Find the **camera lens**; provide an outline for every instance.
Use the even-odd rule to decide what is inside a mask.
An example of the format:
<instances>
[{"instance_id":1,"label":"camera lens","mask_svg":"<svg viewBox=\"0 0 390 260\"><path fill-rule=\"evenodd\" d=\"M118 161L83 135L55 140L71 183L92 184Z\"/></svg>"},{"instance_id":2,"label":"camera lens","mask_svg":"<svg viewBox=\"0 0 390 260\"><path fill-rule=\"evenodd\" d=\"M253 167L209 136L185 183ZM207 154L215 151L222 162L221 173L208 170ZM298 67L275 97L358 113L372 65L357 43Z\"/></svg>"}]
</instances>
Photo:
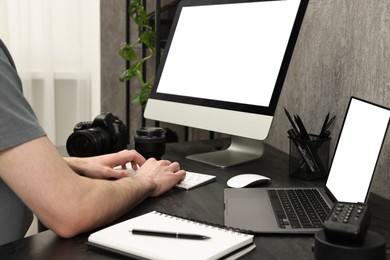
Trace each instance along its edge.
<instances>
[{"instance_id":1,"label":"camera lens","mask_svg":"<svg viewBox=\"0 0 390 260\"><path fill-rule=\"evenodd\" d=\"M153 157L157 159L161 159L162 155L164 155L165 151L165 146L166 140L165 131L163 128L151 127L145 127L137 130L136 135L134 138L135 144L135 150L137 151L147 159Z\"/></svg>"},{"instance_id":2,"label":"camera lens","mask_svg":"<svg viewBox=\"0 0 390 260\"><path fill-rule=\"evenodd\" d=\"M86 157L100 155L107 153L109 150L111 139L108 133L103 129L99 127L82 130L72 133L69 137L66 144L67 151L70 156L82 157Z\"/></svg>"}]
</instances>

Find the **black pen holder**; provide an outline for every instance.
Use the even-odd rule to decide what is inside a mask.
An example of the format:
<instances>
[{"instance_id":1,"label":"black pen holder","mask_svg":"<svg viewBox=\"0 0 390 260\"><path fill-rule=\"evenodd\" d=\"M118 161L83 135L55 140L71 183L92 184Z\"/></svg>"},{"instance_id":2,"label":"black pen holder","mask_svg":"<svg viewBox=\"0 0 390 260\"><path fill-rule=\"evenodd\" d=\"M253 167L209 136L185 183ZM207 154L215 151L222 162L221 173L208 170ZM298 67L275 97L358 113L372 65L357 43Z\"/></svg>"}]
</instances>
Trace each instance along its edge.
<instances>
[{"instance_id":1,"label":"black pen holder","mask_svg":"<svg viewBox=\"0 0 390 260\"><path fill-rule=\"evenodd\" d=\"M328 137L324 138L320 138L316 135L310 135L310 140L306 140L297 138L289 137L290 141L289 158L289 173L290 177L293 177L298 179L309 180L325 179L328 175L329 165L329 147L331 138Z\"/></svg>"}]
</instances>

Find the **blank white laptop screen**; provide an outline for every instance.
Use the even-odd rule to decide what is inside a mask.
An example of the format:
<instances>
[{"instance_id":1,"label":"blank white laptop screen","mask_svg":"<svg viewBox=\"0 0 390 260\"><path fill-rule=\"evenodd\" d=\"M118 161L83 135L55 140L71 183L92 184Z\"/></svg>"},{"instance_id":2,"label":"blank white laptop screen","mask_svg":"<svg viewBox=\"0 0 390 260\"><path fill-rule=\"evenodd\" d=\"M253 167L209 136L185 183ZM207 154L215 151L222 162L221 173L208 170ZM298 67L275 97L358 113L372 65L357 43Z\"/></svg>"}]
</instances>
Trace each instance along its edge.
<instances>
[{"instance_id":1,"label":"blank white laptop screen","mask_svg":"<svg viewBox=\"0 0 390 260\"><path fill-rule=\"evenodd\" d=\"M357 202L365 202L367 194L383 142L389 122L390 114L390 110L355 98L351 98L349 107L339 139L326 185L338 201Z\"/></svg>"}]
</instances>

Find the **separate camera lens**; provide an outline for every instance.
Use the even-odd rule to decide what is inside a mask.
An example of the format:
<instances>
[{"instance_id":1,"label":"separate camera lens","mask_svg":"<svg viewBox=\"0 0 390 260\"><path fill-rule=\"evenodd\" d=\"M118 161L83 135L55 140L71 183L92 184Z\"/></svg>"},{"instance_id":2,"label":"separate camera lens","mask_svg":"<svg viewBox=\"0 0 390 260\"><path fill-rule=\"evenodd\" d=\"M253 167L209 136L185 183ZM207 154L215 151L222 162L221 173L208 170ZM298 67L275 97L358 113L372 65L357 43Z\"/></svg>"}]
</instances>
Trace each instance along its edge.
<instances>
[{"instance_id":1,"label":"separate camera lens","mask_svg":"<svg viewBox=\"0 0 390 260\"><path fill-rule=\"evenodd\" d=\"M97 128L92 128L78 131L71 134L68 139L66 145L67 151L70 156L82 157L86 157L100 155L104 154L109 151L111 139L108 133L103 129L99 127L95 127Z\"/></svg>"},{"instance_id":2,"label":"separate camera lens","mask_svg":"<svg viewBox=\"0 0 390 260\"><path fill-rule=\"evenodd\" d=\"M166 141L165 130L162 128L149 127L145 127L137 130L136 135L134 138L135 144L135 150L137 151L147 159L153 157L157 159L161 159L165 152L165 145Z\"/></svg>"}]
</instances>

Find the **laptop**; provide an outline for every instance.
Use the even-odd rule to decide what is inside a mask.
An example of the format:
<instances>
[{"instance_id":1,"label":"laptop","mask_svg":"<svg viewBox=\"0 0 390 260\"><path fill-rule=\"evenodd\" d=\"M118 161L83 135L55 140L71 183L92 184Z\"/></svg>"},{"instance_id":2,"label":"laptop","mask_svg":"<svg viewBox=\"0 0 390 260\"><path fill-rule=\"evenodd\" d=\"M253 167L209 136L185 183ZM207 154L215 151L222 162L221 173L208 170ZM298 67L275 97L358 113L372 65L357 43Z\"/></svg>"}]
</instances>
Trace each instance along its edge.
<instances>
[{"instance_id":1,"label":"laptop","mask_svg":"<svg viewBox=\"0 0 390 260\"><path fill-rule=\"evenodd\" d=\"M366 101L355 97L351 97L341 130L325 187L284 188L280 187L250 188L235 189L229 188L224 190L224 201L225 205L224 216L225 225L232 227L249 230L258 233L303 233L312 234L321 229L323 221L336 201L351 202L367 202L372 179L389 124L390 114L390 109ZM314 204L314 210L310 209L307 204ZM297 202L300 197L305 202ZM324 200L316 203L317 199Z\"/></svg>"}]
</instances>

